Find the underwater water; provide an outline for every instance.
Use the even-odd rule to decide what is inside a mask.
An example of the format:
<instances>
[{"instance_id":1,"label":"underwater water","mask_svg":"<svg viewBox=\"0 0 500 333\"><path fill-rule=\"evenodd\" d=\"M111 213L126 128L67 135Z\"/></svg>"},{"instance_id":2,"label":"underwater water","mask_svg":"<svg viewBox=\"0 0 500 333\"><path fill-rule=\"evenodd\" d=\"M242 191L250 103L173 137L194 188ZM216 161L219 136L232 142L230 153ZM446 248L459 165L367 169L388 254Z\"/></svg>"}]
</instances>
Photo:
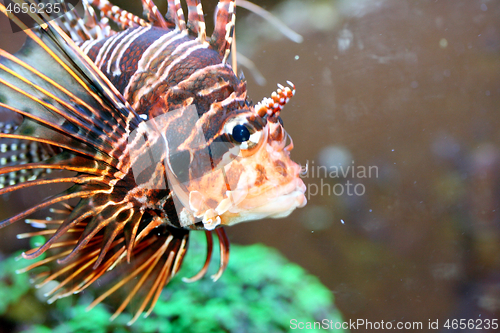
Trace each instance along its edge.
<instances>
[{"instance_id":1,"label":"underwater water","mask_svg":"<svg viewBox=\"0 0 500 333\"><path fill-rule=\"evenodd\" d=\"M277 81L289 79L297 85L297 94L281 115L296 145L291 157L301 163L309 162L309 172L305 180L310 198L308 205L285 220L261 221L231 229L230 234L237 243L249 244L258 240L274 247L318 277L335 295L336 303L347 319L356 320L407 322L422 322L426 332L428 322L438 320L441 332L447 319L496 319L500 317L500 139L499 135L500 115L500 3L495 1L424 1L374 0L369 1L288 1L276 6L273 12L304 36L304 43L294 45L284 39L266 42L258 36L251 48L256 65L266 76L268 83L262 88L250 86L253 96L263 94Z\"/></svg>"},{"instance_id":2,"label":"underwater water","mask_svg":"<svg viewBox=\"0 0 500 333\"><path fill-rule=\"evenodd\" d=\"M239 52L253 61L266 82L260 86L250 70L240 66L247 78L250 97L257 102L276 88L276 83L294 82L297 94L281 113L286 129L293 139L292 159L309 167L304 179L308 204L285 219L268 219L225 228L232 243L242 245L261 243L273 248L317 278L326 288L317 292L331 291L323 310L304 320L341 320L335 308L327 302L334 301L344 320L416 325L407 331L472 332L483 322L481 333L498 331L485 323L500 320L500 110L500 2L483 0L429 1L391 0L304 0L256 1L304 37L301 44L288 40L269 23L239 8L236 31ZM5 255L30 246L14 237L24 226L6 228L1 231L0 251ZM42 199L45 193L30 193L11 197L0 205L4 216L14 202L20 205ZM290 308L274 331L298 331L292 324L294 308ZM1 34L0 47L13 50L21 46L22 40ZM304 299L297 296L281 302L304 307ZM5 318L7 333L20 317ZM461 318L474 325L464 328L445 324L460 323ZM213 11L214 0L205 7L206 14ZM372 332L366 325L351 331ZM235 257L230 260L229 267L239 267ZM62 316L51 321L63 323L68 319ZM214 288L227 288L222 279ZM269 270L273 270L274 260L269 260ZM276 270L276 274L286 274L287 270ZM170 284L164 294L173 290Z\"/></svg>"}]
</instances>

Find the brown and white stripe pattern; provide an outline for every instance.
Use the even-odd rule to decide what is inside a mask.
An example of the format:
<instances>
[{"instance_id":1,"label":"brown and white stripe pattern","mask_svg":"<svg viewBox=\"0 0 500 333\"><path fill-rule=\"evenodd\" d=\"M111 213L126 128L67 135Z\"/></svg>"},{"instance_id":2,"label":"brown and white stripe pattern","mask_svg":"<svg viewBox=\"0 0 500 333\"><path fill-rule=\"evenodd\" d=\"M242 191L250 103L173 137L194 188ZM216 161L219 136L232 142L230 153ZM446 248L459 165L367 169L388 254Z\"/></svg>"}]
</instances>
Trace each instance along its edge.
<instances>
[{"instance_id":1,"label":"brown and white stripe pattern","mask_svg":"<svg viewBox=\"0 0 500 333\"><path fill-rule=\"evenodd\" d=\"M203 71L207 66L211 66L221 62L220 55L209 48L209 44L190 37L186 31L160 29L149 26L130 29L119 33L105 40L88 42L82 45L82 50L92 58L96 64L114 83L127 82L126 86L115 84L138 112L142 113L139 108L141 98L155 92L161 86L168 85L163 90L170 86L169 82L174 81L176 84L198 71ZM183 68L183 72L174 70L181 65L188 64L189 68ZM141 48L141 53L138 58L131 55L137 53L137 48Z\"/></svg>"}]
</instances>

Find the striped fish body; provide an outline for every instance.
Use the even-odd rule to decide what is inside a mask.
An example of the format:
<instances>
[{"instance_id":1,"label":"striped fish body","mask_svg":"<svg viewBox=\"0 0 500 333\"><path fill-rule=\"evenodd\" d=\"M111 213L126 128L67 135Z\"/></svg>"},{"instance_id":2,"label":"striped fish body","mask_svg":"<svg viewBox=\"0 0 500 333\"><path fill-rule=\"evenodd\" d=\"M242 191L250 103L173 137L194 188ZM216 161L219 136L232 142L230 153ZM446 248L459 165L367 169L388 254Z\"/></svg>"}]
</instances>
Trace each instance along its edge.
<instances>
[{"instance_id":1,"label":"striped fish body","mask_svg":"<svg viewBox=\"0 0 500 333\"><path fill-rule=\"evenodd\" d=\"M206 157L197 146L173 152L179 155L186 153L191 154L191 161L178 164L173 177L183 179L196 178L211 171L214 165L218 164L234 145L222 137L226 136L224 126L228 119L233 118L238 114L255 116L253 111L249 112L246 90L246 83L238 79L230 66L223 63L223 56L212 48L208 42L202 43L196 38L185 31L148 26L128 29L104 39L87 41L81 45L82 51L88 55L124 96L137 113L145 120L161 118L163 114L176 110L184 110L190 106L196 110L197 123L190 124L181 118L179 122L169 125L167 137L177 136L177 146L197 133L198 125L202 127L205 139L216 139L214 144L209 146L209 161L205 163ZM170 225L195 229L206 229L206 224L196 222L192 216L184 221L165 213L169 208L155 206L158 199L168 195L168 191L155 189L153 184L164 184L166 179L140 178L134 176L134 182L148 182L146 196L151 203L148 208L156 209L160 207L161 215ZM159 163L153 177L165 174L164 165ZM258 130L262 129L263 121L253 119L254 125ZM221 194L228 190L227 182L221 182ZM144 154L140 154L135 158L139 163L145 160ZM133 173L126 180L130 187ZM208 111L214 108L218 111L208 115ZM153 146L157 142L154 138L150 138ZM218 205L214 204L211 208L215 209ZM226 101L225 105L221 105L221 101ZM171 206L171 200L166 203Z\"/></svg>"},{"instance_id":2,"label":"striped fish body","mask_svg":"<svg viewBox=\"0 0 500 333\"><path fill-rule=\"evenodd\" d=\"M149 26L127 29L103 40L89 40L81 45L82 51L88 55L134 108L138 114L144 114L150 117L173 110L194 98L192 102L198 109L200 114L204 113L209 110L211 104L226 99L234 91L241 95L246 89L244 83L240 82L230 67L222 64L222 58L221 54L210 48L208 42L201 43L195 38L182 31Z\"/></svg>"},{"instance_id":3,"label":"striped fish body","mask_svg":"<svg viewBox=\"0 0 500 333\"><path fill-rule=\"evenodd\" d=\"M28 170L65 170L75 172L76 176L47 179L30 178L3 184L0 195L27 188L57 183L72 184L67 190L0 222L0 228L29 217L33 213L51 206L54 216L44 220L26 220L44 230L23 234L18 237L46 236L48 241L22 255L29 260L48 252L48 258L30 266L26 270L47 265L50 270L34 277L40 287L57 280L59 284L49 293L51 301L81 292L98 280L111 275L118 281L93 301L91 308L119 289L127 293L112 318L133 303L137 304L132 322L144 311L151 312L163 288L180 269L187 248L190 228L204 230L207 237L207 258L200 272L188 281L195 281L206 274L213 247L212 232L218 237L221 253L220 269L212 278L219 279L227 265L229 256L229 243L222 226L268 217L280 218L305 205L305 187L299 176L301 167L290 159L291 144L281 122L280 112L295 90L282 86L268 98L254 106L248 99L245 82L239 79L227 63L234 26L234 0L219 1L215 30L210 39L206 37L200 0L186 0L189 11L187 25L178 1L168 0L167 20L163 18L150 0L142 1L149 21L143 20L103 0L94 0L91 5L127 29L115 32L103 21L98 20L90 4L84 1L86 15L83 19L68 11L63 17L52 19L42 15L29 14L41 27L37 33L27 29L0 4L0 9L25 31L29 38L22 50L14 56L0 49L0 106L23 116L23 122L14 133L0 133L0 138L47 147L41 161L29 160L0 167L0 176ZM68 201L77 199L76 205L69 205Z\"/></svg>"}]
</instances>

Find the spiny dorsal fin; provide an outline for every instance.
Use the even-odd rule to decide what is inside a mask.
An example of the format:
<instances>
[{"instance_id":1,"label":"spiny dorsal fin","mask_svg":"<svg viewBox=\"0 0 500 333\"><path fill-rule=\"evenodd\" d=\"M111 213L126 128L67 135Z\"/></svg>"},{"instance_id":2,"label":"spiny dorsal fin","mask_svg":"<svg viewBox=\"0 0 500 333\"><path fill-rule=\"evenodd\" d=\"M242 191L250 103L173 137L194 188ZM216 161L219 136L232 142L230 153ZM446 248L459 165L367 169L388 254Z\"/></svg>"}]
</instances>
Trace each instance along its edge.
<instances>
[{"instance_id":1,"label":"spiny dorsal fin","mask_svg":"<svg viewBox=\"0 0 500 333\"><path fill-rule=\"evenodd\" d=\"M198 36L198 40L203 44L206 40L206 27L204 17L203 9L200 0L186 0L188 8L188 27L192 32L194 34Z\"/></svg>"},{"instance_id":2,"label":"spiny dorsal fin","mask_svg":"<svg viewBox=\"0 0 500 333\"><path fill-rule=\"evenodd\" d=\"M232 44L235 25L235 0L220 0L217 6L216 20L214 29L210 41L211 48L220 53L223 57L223 63L226 63L230 53Z\"/></svg>"},{"instance_id":3,"label":"spiny dorsal fin","mask_svg":"<svg viewBox=\"0 0 500 333\"><path fill-rule=\"evenodd\" d=\"M83 1L84 12L83 23L89 32L91 36L94 40L108 37L113 34L113 32L108 24L109 20L108 18L104 17L99 20L92 6L88 2L87 0Z\"/></svg>"},{"instance_id":4,"label":"spiny dorsal fin","mask_svg":"<svg viewBox=\"0 0 500 333\"><path fill-rule=\"evenodd\" d=\"M176 28L180 30L181 31L185 31L186 29L186 24L183 10L179 0L168 0L168 7L167 18L172 21L175 22Z\"/></svg>"},{"instance_id":5,"label":"spiny dorsal fin","mask_svg":"<svg viewBox=\"0 0 500 333\"><path fill-rule=\"evenodd\" d=\"M82 19L71 3L67 3L63 0L57 0L60 5L61 10L58 14L54 13L48 16L55 19L59 26L71 37L73 41L80 44L87 40L92 39L91 33L83 23Z\"/></svg>"},{"instance_id":6,"label":"spiny dorsal fin","mask_svg":"<svg viewBox=\"0 0 500 333\"><path fill-rule=\"evenodd\" d=\"M165 28L169 28L169 24L167 22L163 17L155 4L152 0L141 0L143 5L144 12L148 19L148 20L153 26L158 27Z\"/></svg>"},{"instance_id":7,"label":"spiny dorsal fin","mask_svg":"<svg viewBox=\"0 0 500 333\"><path fill-rule=\"evenodd\" d=\"M106 0L91 0L90 4L98 8L101 12L101 16L104 16L125 27L149 26L149 23L137 16L112 4ZM84 2L89 2L88 0L84 0Z\"/></svg>"}]
</instances>

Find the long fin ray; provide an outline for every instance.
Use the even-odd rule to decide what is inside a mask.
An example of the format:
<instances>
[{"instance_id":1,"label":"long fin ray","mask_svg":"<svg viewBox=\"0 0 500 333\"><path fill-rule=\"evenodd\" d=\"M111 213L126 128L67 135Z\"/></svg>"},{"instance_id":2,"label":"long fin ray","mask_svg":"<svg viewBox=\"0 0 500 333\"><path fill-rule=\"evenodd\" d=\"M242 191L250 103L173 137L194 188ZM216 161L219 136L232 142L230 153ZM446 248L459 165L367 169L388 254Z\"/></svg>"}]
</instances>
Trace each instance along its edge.
<instances>
[{"instance_id":1,"label":"long fin ray","mask_svg":"<svg viewBox=\"0 0 500 333\"><path fill-rule=\"evenodd\" d=\"M58 228L49 240L48 240L41 246L37 249L28 253L24 253L23 257L27 259L32 259L37 257L49 249L53 243L59 239L67 230L81 222L99 213L98 209L93 209L89 211L88 206L84 204L87 203L88 199L82 201L69 213L67 217Z\"/></svg>"},{"instance_id":2,"label":"long fin ray","mask_svg":"<svg viewBox=\"0 0 500 333\"><path fill-rule=\"evenodd\" d=\"M102 190L93 189L88 190L76 191L72 193L63 192L48 199L24 211L2 221L0 221L0 228L4 227L24 218L44 208L49 207L57 203L68 200L74 198L83 198L91 196L101 192L106 192L106 190L100 189Z\"/></svg>"},{"instance_id":3,"label":"long fin ray","mask_svg":"<svg viewBox=\"0 0 500 333\"><path fill-rule=\"evenodd\" d=\"M134 129L141 120L131 108L123 97L95 65L64 33L59 27L52 22L43 22L42 18L31 13L32 18L42 23L45 29L41 29L41 37L29 30L25 31L29 38L29 42L19 58L24 62L35 68L44 75L55 80L48 71L40 69L40 56L44 58L55 66L48 66L45 62L44 67L50 67L52 72L56 71L58 82L64 81L77 92L73 93L86 100L92 105L110 113L114 122L110 124L112 129L119 132L123 129L123 134L127 133ZM110 146L115 146L125 140L124 135L114 140L108 136L96 133L103 141L114 141ZM7 89L12 90L13 86L4 85L0 92L7 101L3 104L17 105L15 101L10 100L1 92ZM19 25L23 28L23 24L10 14L6 13L4 5L0 5L0 10L5 13ZM40 82L40 88L43 89L43 85L47 85L47 81L37 77ZM35 109L42 113L44 108L30 108L31 113ZM31 55L36 53L36 62ZM28 103L29 98L24 98L24 103ZM24 81L21 85L28 86Z\"/></svg>"},{"instance_id":4,"label":"long fin ray","mask_svg":"<svg viewBox=\"0 0 500 333\"><path fill-rule=\"evenodd\" d=\"M0 56L2 60L0 62L17 73L22 77L27 77L36 78L33 83L44 89L52 94L51 98L55 99L58 103L66 103L66 107L69 107L74 114L97 127L101 130L110 135L114 134L113 127L116 123L111 124L107 123L114 118L105 110L97 109L96 103L92 106L76 94L70 91L64 86L44 74L21 59L6 52L0 49ZM122 133L120 128L118 133ZM88 97L84 94L83 98ZM25 46L28 48L31 46Z\"/></svg>"},{"instance_id":5,"label":"long fin ray","mask_svg":"<svg viewBox=\"0 0 500 333\"><path fill-rule=\"evenodd\" d=\"M63 152L42 162L37 162L4 167L0 168L0 175L3 174L20 171L24 169L28 170L33 169L44 169L65 170L97 175L106 175L110 177L117 172L117 170L108 166L102 164L97 161L88 159L81 156L76 156L67 152Z\"/></svg>"}]
</instances>

